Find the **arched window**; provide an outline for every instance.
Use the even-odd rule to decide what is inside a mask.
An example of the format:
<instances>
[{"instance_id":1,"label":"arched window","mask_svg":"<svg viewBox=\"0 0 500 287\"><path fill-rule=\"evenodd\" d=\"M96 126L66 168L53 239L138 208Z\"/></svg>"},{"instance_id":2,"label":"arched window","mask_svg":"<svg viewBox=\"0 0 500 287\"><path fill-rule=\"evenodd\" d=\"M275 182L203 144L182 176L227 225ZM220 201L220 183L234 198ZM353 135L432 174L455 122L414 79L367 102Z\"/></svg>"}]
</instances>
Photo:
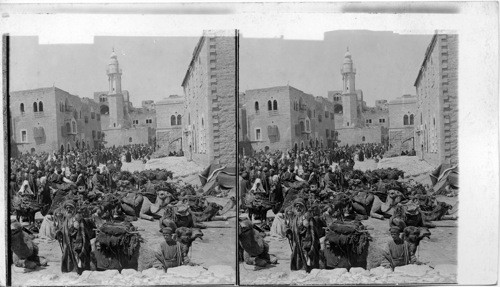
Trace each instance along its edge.
<instances>
[{"instance_id":1,"label":"arched window","mask_svg":"<svg viewBox=\"0 0 500 287\"><path fill-rule=\"evenodd\" d=\"M363 136L362 139L363 143L365 140L365 136Z\"/></svg>"},{"instance_id":2,"label":"arched window","mask_svg":"<svg viewBox=\"0 0 500 287\"><path fill-rule=\"evenodd\" d=\"M272 103L270 99L268 102L268 109L269 111L272 110Z\"/></svg>"},{"instance_id":3,"label":"arched window","mask_svg":"<svg viewBox=\"0 0 500 287\"><path fill-rule=\"evenodd\" d=\"M39 112L43 112L43 103L41 100L38 105L38 110Z\"/></svg>"},{"instance_id":4,"label":"arched window","mask_svg":"<svg viewBox=\"0 0 500 287\"><path fill-rule=\"evenodd\" d=\"M181 115L178 115L177 118L177 125L181 125Z\"/></svg>"},{"instance_id":5,"label":"arched window","mask_svg":"<svg viewBox=\"0 0 500 287\"><path fill-rule=\"evenodd\" d=\"M23 113L25 112L24 108L24 104L22 102L20 105L20 112Z\"/></svg>"},{"instance_id":6,"label":"arched window","mask_svg":"<svg viewBox=\"0 0 500 287\"><path fill-rule=\"evenodd\" d=\"M202 128L204 127L204 119L202 116L201 120Z\"/></svg>"},{"instance_id":7,"label":"arched window","mask_svg":"<svg viewBox=\"0 0 500 287\"><path fill-rule=\"evenodd\" d=\"M259 104L256 100L255 105L255 110L257 114L259 111Z\"/></svg>"},{"instance_id":8,"label":"arched window","mask_svg":"<svg viewBox=\"0 0 500 287\"><path fill-rule=\"evenodd\" d=\"M404 125L408 125L408 115L404 115L403 119L403 123Z\"/></svg>"},{"instance_id":9,"label":"arched window","mask_svg":"<svg viewBox=\"0 0 500 287\"><path fill-rule=\"evenodd\" d=\"M131 144L132 140L132 137L129 137L129 141Z\"/></svg>"},{"instance_id":10,"label":"arched window","mask_svg":"<svg viewBox=\"0 0 500 287\"><path fill-rule=\"evenodd\" d=\"M71 133L71 127L70 123L66 123L66 131L67 133Z\"/></svg>"},{"instance_id":11,"label":"arched window","mask_svg":"<svg viewBox=\"0 0 500 287\"><path fill-rule=\"evenodd\" d=\"M414 125L414 116L412 113L410 116L410 125Z\"/></svg>"},{"instance_id":12,"label":"arched window","mask_svg":"<svg viewBox=\"0 0 500 287\"><path fill-rule=\"evenodd\" d=\"M38 109L37 104L35 101L33 104L33 108L34 112L38 112Z\"/></svg>"},{"instance_id":13,"label":"arched window","mask_svg":"<svg viewBox=\"0 0 500 287\"><path fill-rule=\"evenodd\" d=\"M76 122L74 121L72 121L72 129L73 133L76 133Z\"/></svg>"},{"instance_id":14,"label":"arched window","mask_svg":"<svg viewBox=\"0 0 500 287\"><path fill-rule=\"evenodd\" d=\"M171 118L171 126L175 126L176 124L176 119L175 115L172 115Z\"/></svg>"},{"instance_id":15,"label":"arched window","mask_svg":"<svg viewBox=\"0 0 500 287\"><path fill-rule=\"evenodd\" d=\"M310 121L306 119L306 131L310 131Z\"/></svg>"}]
</instances>

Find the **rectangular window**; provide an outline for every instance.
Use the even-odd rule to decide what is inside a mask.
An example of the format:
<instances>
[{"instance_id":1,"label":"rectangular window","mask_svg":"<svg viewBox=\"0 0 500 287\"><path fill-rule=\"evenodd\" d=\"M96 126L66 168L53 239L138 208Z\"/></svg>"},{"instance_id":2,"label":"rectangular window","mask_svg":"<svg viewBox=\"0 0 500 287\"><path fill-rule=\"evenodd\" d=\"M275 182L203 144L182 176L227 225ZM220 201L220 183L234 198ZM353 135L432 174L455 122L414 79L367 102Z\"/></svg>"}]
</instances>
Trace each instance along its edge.
<instances>
[{"instance_id":1,"label":"rectangular window","mask_svg":"<svg viewBox=\"0 0 500 287\"><path fill-rule=\"evenodd\" d=\"M379 123L385 123L385 119L384 118L380 118L382 119L379 119Z\"/></svg>"},{"instance_id":2,"label":"rectangular window","mask_svg":"<svg viewBox=\"0 0 500 287\"><path fill-rule=\"evenodd\" d=\"M261 129L259 128L255 130L255 137L257 141L260 141L261 139Z\"/></svg>"},{"instance_id":3,"label":"rectangular window","mask_svg":"<svg viewBox=\"0 0 500 287\"><path fill-rule=\"evenodd\" d=\"M372 123L372 119L366 119L366 123Z\"/></svg>"},{"instance_id":4,"label":"rectangular window","mask_svg":"<svg viewBox=\"0 0 500 287\"><path fill-rule=\"evenodd\" d=\"M25 130L21 130L21 142L26 143L27 141L27 131Z\"/></svg>"}]
</instances>

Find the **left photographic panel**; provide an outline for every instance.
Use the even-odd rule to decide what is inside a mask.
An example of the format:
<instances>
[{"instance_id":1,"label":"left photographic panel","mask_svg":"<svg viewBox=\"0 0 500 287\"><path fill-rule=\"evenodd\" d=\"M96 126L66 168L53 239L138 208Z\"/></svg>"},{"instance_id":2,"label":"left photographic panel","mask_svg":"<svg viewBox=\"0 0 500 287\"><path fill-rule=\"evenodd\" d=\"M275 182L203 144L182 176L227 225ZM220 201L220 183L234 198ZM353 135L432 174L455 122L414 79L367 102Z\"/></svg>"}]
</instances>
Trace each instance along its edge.
<instances>
[{"instance_id":1,"label":"left photographic panel","mask_svg":"<svg viewBox=\"0 0 500 287\"><path fill-rule=\"evenodd\" d=\"M205 29L196 37L95 37L92 44L40 44L37 36L8 36L8 86L6 127L8 131L8 192L6 204L10 217L8 240L10 285L125 285L236 284L236 148L237 30L214 31Z\"/></svg>"}]
</instances>

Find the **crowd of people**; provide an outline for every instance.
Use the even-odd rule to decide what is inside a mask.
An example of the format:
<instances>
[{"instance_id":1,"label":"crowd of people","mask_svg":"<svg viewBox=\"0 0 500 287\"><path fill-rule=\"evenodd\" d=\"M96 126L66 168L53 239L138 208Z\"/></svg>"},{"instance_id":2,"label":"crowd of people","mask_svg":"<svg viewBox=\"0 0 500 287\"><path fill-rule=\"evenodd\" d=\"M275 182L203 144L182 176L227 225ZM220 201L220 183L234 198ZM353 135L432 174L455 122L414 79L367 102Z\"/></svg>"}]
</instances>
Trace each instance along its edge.
<instances>
[{"instance_id":1,"label":"crowd of people","mask_svg":"<svg viewBox=\"0 0 500 287\"><path fill-rule=\"evenodd\" d=\"M132 268L137 270L138 252L142 238L137 229L129 223L138 219L159 220L159 229L165 240L154 254L157 260L156 267L166 269L180 265L190 264L187 255L192 241L204 235L199 229L205 227L200 222L212 220L218 216L223 207L209 202L195 190L193 186L179 182L167 181L173 177L172 173L166 170L148 170L132 173L121 170L123 162L147 159L154 150L148 145L133 145L122 147L114 147L91 150L75 150L57 153L22 154L10 160L9 192L12 213L17 219L11 219L11 234L18 239L17 244L11 244L13 264L18 267L32 269L47 264L47 260L39 256L38 246L33 243L33 234L58 241L62 251L61 272L76 272L80 274L85 270L99 270ZM34 217L38 211L44 217L40 225ZM29 225L20 223L27 220Z\"/></svg>"},{"instance_id":2,"label":"crowd of people","mask_svg":"<svg viewBox=\"0 0 500 287\"><path fill-rule=\"evenodd\" d=\"M307 149L269 152L258 152L250 156L240 156L240 210L244 214L239 227L245 231L254 229L255 237L240 233L240 245L245 251L240 258L248 264L255 264L263 267L272 262L267 244L263 239L261 232L267 230L270 235L288 239L292 251L290 269L310 271L315 268L336 268L367 267L367 257L370 235L361 222L370 216L379 219L390 219L388 225L392 238L384 252L384 260L380 265L393 268L416 262L415 257L416 248L422 238L430 236L427 228L433 227L427 216L435 215L432 220L438 220L451 206L441 205L429 194L427 187L413 181L402 181L404 172L394 169L387 169L362 172L354 169L354 161L362 161L366 158L382 159L385 150L383 146L378 144L363 144L326 149ZM267 218L267 210L272 210L275 216L270 224ZM258 225L254 225L255 220L261 221ZM263 246L256 250L254 246Z\"/></svg>"}]
</instances>

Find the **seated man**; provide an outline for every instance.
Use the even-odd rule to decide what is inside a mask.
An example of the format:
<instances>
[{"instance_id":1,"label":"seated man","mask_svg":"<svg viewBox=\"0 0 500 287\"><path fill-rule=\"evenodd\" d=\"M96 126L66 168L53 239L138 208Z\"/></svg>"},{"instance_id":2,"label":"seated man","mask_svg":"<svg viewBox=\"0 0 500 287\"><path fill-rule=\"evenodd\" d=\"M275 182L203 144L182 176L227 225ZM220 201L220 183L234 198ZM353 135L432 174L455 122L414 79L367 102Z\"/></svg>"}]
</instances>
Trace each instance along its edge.
<instances>
[{"instance_id":1,"label":"seated man","mask_svg":"<svg viewBox=\"0 0 500 287\"><path fill-rule=\"evenodd\" d=\"M255 230L252 223L248 218L240 222L239 239L239 243L242 248L243 252L243 259L247 265L254 265L258 267L265 267L269 264L277 264L277 260L276 256L269 254L269 246L264 240L260 233Z\"/></svg>"},{"instance_id":2,"label":"seated man","mask_svg":"<svg viewBox=\"0 0 500 287\"><path fill-rule=\"evenodd\" d=\"M166 227L161 230L165 241L161 243L158 249L155 253L155 257L160 261L165 272L169 269L168 268L189 264L189 259L187 255L188 251L187 247L180 243L176 241L173 235L175 233L171 227Z\"/></svg>"},{"instance_id":3,"label":"seated man","mask_svg":"<svg viewBox=\"0 0 500 287\"><path fill-rule=\"evenodd\" d=\"M410 246L408 242L404 240L400 237L401 229L396 226L390 228L390 232L392 239L388 243L386 248L383 252L384 257L383 261L381 265L387 268L395 269L395 267L407 265L416 263L416 259L414 255L410 250Z\"/></svg>"}]
</instances>

